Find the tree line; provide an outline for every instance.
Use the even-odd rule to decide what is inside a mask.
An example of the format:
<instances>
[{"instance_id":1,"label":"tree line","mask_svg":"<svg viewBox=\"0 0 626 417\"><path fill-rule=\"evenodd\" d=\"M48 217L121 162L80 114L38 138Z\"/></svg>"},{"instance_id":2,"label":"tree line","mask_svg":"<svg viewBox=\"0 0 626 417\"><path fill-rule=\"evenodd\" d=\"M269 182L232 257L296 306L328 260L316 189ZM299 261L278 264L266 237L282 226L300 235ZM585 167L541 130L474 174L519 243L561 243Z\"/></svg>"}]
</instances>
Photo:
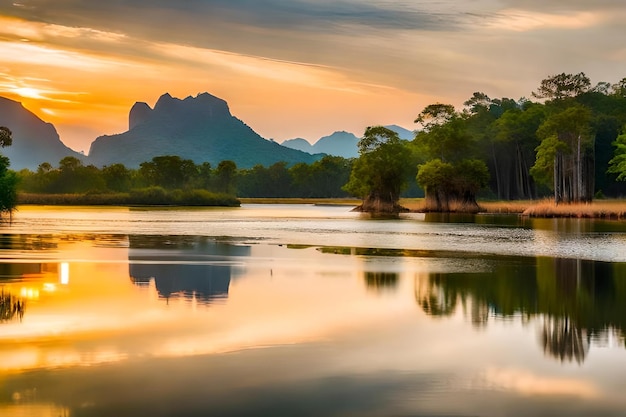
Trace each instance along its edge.
<instances>
[{"instance_id":1,"label":"tree line","mask_svg":"<svg viewBox=\"0 0 626 417\"><path fill-rule=\"evenodd\" d=\"M36 171L25 169L18 172L19 190L27 193L50 194L86 194L127 193L132 191L161 189L166 192L176 190L184 191L201 190L241 197L270 197L335 198L348 197L348 193L342 189L350 174L353 161L338 156L326 156L311 164L300 163L290 166L284 162L278 162L268 167L257 165L249 169L239 169L233 161L226 160L213 167L207 162L196 164L191 160L183 159L178 156L167 155L155 157L150 161L142 163L138 169L130 169L121 164L114 164L100 168L90 165L84 165L82 161L74 157L66 157L60 160L56 167L47 162L39 165Z\"/></svg>"},{"instance_id":2,"label":"tree line","mask_svg":"<svg viewBox=\"0 0 626 417\"><path fill-rule=\"evenodd\" d=\"M398 196L409 184L403 181L412 168L406 164L417 163L416 181L426 194L426 211L478 211L476 196L481 192L483 196L501 200L530 199L552 195L556 203L590 202L595 197L624 195L626 187L618 182L626 179L626 78L615 84L601 82L594 86L584 73L568 74L563 73L545 78L532 96L536 101L526 99L492 98L481 92L475 92L460 111L450 104L436 103L426 106L414 120L418 127L414 141L403 143L394 132L382 127L368 128L359 144L359 156L346 189L364 199L363 211L399 211Z\"/></svg>"},{"instance_id":3,"label":"tree line","mask_svg":"<svg viewBox=\"0 0 626 417\"><path fill-rule=\"evenodd\" d=\"M500 200L535 199L552 195L556 203L587 202L602 196L619 197L626 192L626 138L626 78L615 84L601 82L593 86L585 73L569 74L562 73L543 79L531 99L492 98L481 92L475 92L459 111L451 104L436 103L426 106L416 117L415 139L409 141L401 140L395 132L381 126L368 127L359 143L359 157L354 159L326 156L311 164L278 162L268 167L257 165L249 169L239 169L233 161L222 161L215 168L206 162L200 164L171 155L157 156L132 170L119 163L99 168L72 157L63 158L56 167L44 162L34 172L26 169L12 174L7 160L0 160L0 191L8 195L0 198L2 211L12 203L10 191L18 181L20 191L32 193L127 193L139 190L168 199L172 190L199 190L241 197L268 197L337 198L353 196L363 199L362 209L366 211L402 211L398 203L400 196L425 196L427 211L476 211L476 196ZM10 129L2 128L0 134L1 147L11 145Z\"/></svg>"}]
</instances>

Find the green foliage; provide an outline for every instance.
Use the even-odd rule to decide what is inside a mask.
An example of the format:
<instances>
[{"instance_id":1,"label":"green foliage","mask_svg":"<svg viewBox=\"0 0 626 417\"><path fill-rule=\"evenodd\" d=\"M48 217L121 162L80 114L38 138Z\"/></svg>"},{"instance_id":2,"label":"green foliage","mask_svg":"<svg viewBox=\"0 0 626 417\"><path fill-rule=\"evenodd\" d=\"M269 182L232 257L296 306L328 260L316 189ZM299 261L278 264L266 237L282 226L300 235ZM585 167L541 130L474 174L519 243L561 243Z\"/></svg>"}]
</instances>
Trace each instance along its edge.
<instances>
[{"instance_id":1,"label":"green foliage","mask_svg":"<svg viewBox=\"0 0 626 417\"><path fill-rule=\"evenodd\" d=\"M183 159L178 156L167 155L154 157L150 162L145 162L140 164L139 174L147 184L159 186L168 189L182 188L188 179L194 177L197 173L197 168L192 160Z\"/></svg>"},{"instance_id":2,"label":"green foliage","mask_svg":"<svg viewBox=\"0 0 626 417\"><path fill-rule=\"evenodd\" d=\"M614 157L610 160L609 164L608 173L617 174L616 180L621 181L626 181L626 133L625 133L618 136L612 144L616 148L615 150Z\"/></svg>"},{"instance_id":3,"label":"green foliage","mask_svg":"<svg viewBox=\"0 0 626 417\"><path fill-rule=\"evenodd\" d=\"M552 190L554 189L554 162L558 151L566 151L567 147L565 143L559 140L557 136L553 135L545 138L537 148L537 154L535 164L531 167L530 172L536 182L543 184Z\"/></svg>"},{"instance_id":4,"label":"green foliage","mask_svg":"<svg viewBox=\"0 0 626 417\"><path fill-rule=\"evenodd\" d=\"M17 205L17 190L18 178L15 172L9 170L10 160L6 157L0 154L0 213L6 213L11 214Z\"/></svg>"},{"instance_id":5,"label":"green foliage","mask_svg":"<svg viewBox=\"0 0 626 417\"><path fill-rule=\"evenodd\" d=\"M418 170L416 178L417 183L428 193L441 189L450 189L452 186L455 169L452 163L444 162L440 159L436 158L418 166Z\"/></svg>"},{"instance_id":6,"label":"green foliage","mask_svg":"<svg viewBox=\"0 0 626 417\"><path fill-rule=\"evenodd\" d=\"M215 173L215 186L217 191L224 193L234 194L236 183L237 167L234 161L226 160L219 163Z\"/></svg>"},{"instance_id":7,"label":"green foliage","mask_svg":"<svg viewBox=\"0 0 626 417\"><path fill-rule=\"evenodd\" d=\"M396 132L381 126L367 127L363 137L359 142L360 157L353 163L352 169L348 183L343 188L350 194L371 201L377 200L388 202L392 204L396 203L399 199L401 192L407 184L407 174L409 170L410 154L405 143L400 140Z\"/></svg>"},{"instance_id":8,"label":"green foliage","mask_svg":"<svg viewBox=\"0 0 626 417\"><path fill-rule=\"evenodd\" d=\"M105 166L102 170L102 176L106 185L107 189L117 192L122 192L128 190L131 184L132 175L130 170L126 168L123 164L114 164L109 166Z\"/></svg>"},{"instance_id":9,"label":"green foliage","mask_svg":"<svg viewBox=\"0 0 626 417\"><path fill-rule=\"evenodd\" d=\"M537 91L532 93L533 97L540 98L544 98L550 100L561 100L567 98L573 98L590 90L591 86L590 80L583 72L576 74L569 74L563 73L551 76L541 81L541 83Z\"/></svg>"},{"instance_id":10,"label":"green foliage","mask_svg":"<svg viewBox=\"0 0 626 417\"><path fill-rule=\"evenodd\" d=\"M11 215L17 204L17 187L19 180L15 172L9 170L10 163L10 159L0 154L0 214L7 214ZM12 143L12 134L11 130L4 126L0 126L0 147L10 146Z\"/></svg>"},{"instance_id":11,"label":"green foliage","mask_svg":"<svg viewBox=\"0 0 626 417\"><path fill-rule=\"evenodd\" d=\"M436 127L441 126L446 124L456 116L456 112L454 106L449 104L435 103L436 104L431 104L425 107L415 120L414 122L419 124L422 126L423 130L427 132ZM480 94L479 92L474 94Z\"/></svg>"},{"instance_id":12,"label":"green foliage","mask_svg":"<svg viewBox=\"0 0 626 417\"><path fill-rule=\"evenodd\" d=\"M466 159L459 161L455 164L444 162L439 159L433 159L419 166L416 179L419 185L425 189L427 194L434 192L442 192L450 196L463 200L466 195L475 195L481 188L486 186L489 180L490 175L487 166L483 161L475 159Z\"/></svg>"}]
</instances>

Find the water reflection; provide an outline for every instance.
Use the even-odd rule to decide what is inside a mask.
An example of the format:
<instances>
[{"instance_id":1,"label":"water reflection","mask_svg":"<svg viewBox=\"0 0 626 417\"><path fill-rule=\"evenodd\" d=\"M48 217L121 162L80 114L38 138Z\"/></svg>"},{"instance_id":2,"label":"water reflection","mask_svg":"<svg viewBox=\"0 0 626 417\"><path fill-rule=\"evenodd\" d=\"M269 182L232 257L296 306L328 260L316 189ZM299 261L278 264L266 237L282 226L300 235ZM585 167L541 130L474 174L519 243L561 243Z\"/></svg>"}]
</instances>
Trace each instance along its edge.
<instances>
[{"instance_id":1,"label":"water reflection","mask_svg":"<svg viewBox=\"0 0 626 417\"><path fill-rule=\"evenodd\" d=\"M626 332L626 264L610 263L570 259L537 258L533 259L514 259L496 263L492 271L486 272L438 273L429 275L425 281L416 282L416 301L427 314L440 317L454 315L460 307L463 314L477 328L485 327L492 318L509 320L520 318L524 323L536 319L540 324L539 341L546 355L563 362L584 362L592 340L605 340L614 335L623 345Z\"/></svg>"},{"instance_id":2,"label":"water reflection","mask_svg":"<svg viewBox=\"0 0 626 417\"><path fill-rule=\"evenodd\" d=\"M205 237L189 236L129 236L129 274L132 282L138 286L148 286L154 281L158 295L168 301L172 298L181 298L206 304L222 299L227 298L233 269L234 257L250 256L250 247L245 245L237 245L219 242Z\"/></svg>"},{"instance_id":3,"label":"water reflection","mask_svg":"<svg viewBox=\"0 0 626 417\"><path fill-rule=\"evenodd\" d=\"M378 290L393 289L397 287L399 278L398 274L394 272L365 272L364 276L367 287Z\"/></svg>"},{"instance_id":4,"label":"water reflection","mask_svg":"<svg viewBox=\"0 0 626 417\"><path fill-rule=\"evenodd\" d=\"M18 297L9 292L5 292L4 288L0 292L0 323L10 321L17 317L21 321L24 315L26 305L25 301L22 297Z\"/></svg>"}]
</instances>

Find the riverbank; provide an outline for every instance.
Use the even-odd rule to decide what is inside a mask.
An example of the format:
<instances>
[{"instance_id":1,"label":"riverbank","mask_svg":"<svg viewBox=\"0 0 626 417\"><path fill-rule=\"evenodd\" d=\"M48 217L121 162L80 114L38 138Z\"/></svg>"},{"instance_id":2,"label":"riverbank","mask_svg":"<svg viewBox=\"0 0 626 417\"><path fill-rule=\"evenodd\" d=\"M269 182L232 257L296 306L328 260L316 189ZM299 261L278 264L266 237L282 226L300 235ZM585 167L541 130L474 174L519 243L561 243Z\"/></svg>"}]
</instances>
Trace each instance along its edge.
<instances>
[{"instance_id":1,"label":"riverbank","mask_svg":"<svg viewBox=\"0 0 626 417\"><path fill-rule=\"evenodd\" d=\"M615 199L599 200L589 203L563 204L556 205L553 200L544 200L495 201L479 201L480 213L501 214L517 214L522 216L542 218L593 218L621 220L626 219L626 200L622 199ZM423 211L424 204L423 199L403 199L400 204L414 212L419 212Z\"/></svg>"},{"instance_id":2,"label":"riverbank","mask_svg":"<svg viewBox=\"0 0 626 417\"><path fill-rule=\"evenodd\" d=\"M241 206L240 200L228 194L212 193L205 190L165 190L159 187L151 187L144 189L135 190L129 193L111 193L99 194L95 193L77 194L50 194L18 193L17 205L66 205L75 206L79 205L108 206L212 206L235 207Z\"/></svg>"}]
</instances>

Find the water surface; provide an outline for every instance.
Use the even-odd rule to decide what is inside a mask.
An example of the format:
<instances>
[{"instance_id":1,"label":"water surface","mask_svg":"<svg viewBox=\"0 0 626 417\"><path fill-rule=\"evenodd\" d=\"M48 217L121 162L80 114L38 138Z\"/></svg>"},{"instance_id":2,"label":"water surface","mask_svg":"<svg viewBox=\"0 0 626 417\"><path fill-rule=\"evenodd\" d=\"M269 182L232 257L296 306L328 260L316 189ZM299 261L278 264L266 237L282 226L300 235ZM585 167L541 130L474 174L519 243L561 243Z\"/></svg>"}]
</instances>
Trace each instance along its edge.
<instances>
[{"instance_id":1,"label":"water surface","mask_svg":"<svg viewBox=\"0 0 626 417\"><path fill-rule=\"evenodd\" d=\"M441 217L412 214L393 220L374 220L340 206L248 205L238 209L20 208L12 224L3 225L0 240L0 355L0 416L203 416L207 415L330 416L528 416L625 416L626 362L626 228L623 223L582 220L525 220L512 216Z\"/></svg>"}]
</instances>

